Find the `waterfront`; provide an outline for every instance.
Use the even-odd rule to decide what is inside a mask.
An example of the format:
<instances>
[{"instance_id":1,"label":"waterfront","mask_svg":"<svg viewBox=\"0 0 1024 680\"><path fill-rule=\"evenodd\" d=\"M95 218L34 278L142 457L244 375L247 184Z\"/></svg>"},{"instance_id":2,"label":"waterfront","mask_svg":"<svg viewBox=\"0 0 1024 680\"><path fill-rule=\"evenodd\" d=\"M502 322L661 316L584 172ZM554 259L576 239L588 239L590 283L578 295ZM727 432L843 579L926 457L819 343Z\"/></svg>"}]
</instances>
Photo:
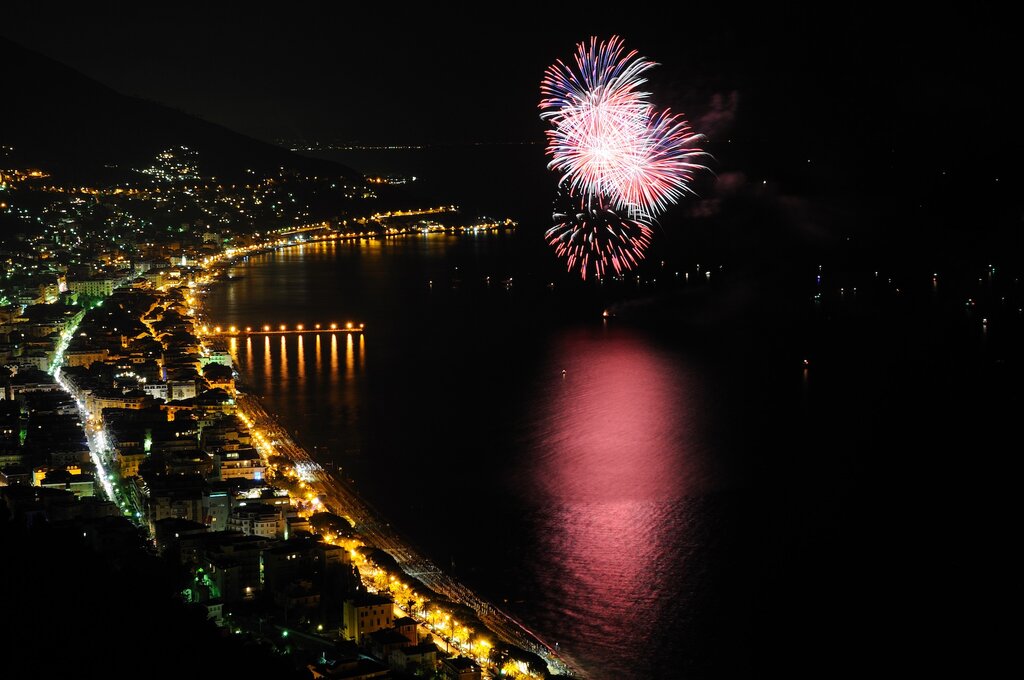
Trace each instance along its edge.
<instances>
[{"instance_id":1,"label":"waterfront","mask_svg":"<svg viewBox=\"0 0 1024 680\"><path fill-rule=\"evenodd\" d=\"M693 668L705 667L717 653L700 647L717 632L711 622L724 594L715 588L716 532L728 523L715 492L719 463L710 464L705 434L721 402L721 391L708 385L710 366L651 333L602 321L598 308L587 305L564 318L552 312L585 295L531 290L505 260L516 246L511 237L416 237L378 242L310 244L253 257L233 271L244 278L212 288L207 314L222 325L295 324L315 318L352 319L367 325L364 335L313 334L229 339L244 379L321 463L338 466L396 527L442 567L579 659L591 677L642 677L661 672L685 653Z\"/></svg>"},{"instance_id":2,"label":"waterfront","mask_svg":"<svg viewBox=\"0 0 1024 680\"><path fill-rule=\"evenodd\" d=\"M331 317L367 323L363 340L299 334L235 341L242 375L320 461L337 466L398 530L439 566L570 653L595 678L698 677L785 665L791 639L813 640L816 659L840 653L880 606L932 608L929 584L954 567L933 566L944 542L942 524L925 520L906 526L926 508L943 508L937 495L952 482L946 462L958 451L986 450L1010 421L1005 394L1020 328L1013 275L976 276L969 267L941 274L916 265L879 274L854 263L823 269L829 285L817 284L818 266L794 273L801 285L735 272L680 291L691 306L683 324L657 321L670 297L639 314L627 302L613 306L619 315L602 322L600 299L625 293L600 287L546 286L535 262L516 267L517 235L463 236L434 235L358 243L326 243L286 248L236 265L242 279L211 289L209 315L223 324L298 323ZM968 297L990 306L986 321L962 301ZM637 300L653 296L645 284L629 291ZM958 472L979 483L981 471L965 466Z\"/></svg>"}]
</instances>

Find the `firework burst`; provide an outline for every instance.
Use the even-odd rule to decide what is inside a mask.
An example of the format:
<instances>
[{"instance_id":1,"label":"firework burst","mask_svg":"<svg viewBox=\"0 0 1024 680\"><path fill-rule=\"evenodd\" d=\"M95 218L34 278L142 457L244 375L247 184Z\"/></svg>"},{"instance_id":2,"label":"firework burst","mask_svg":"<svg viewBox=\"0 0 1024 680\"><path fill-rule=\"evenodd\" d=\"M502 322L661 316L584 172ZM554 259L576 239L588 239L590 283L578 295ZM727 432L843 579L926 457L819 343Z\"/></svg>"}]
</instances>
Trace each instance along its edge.
<instances>
[{"instance_id":1,"label":"firework burst","mask_svg":"<svg viewBox=\"0 0 1024 680\"><path fill-rule=\"evenodd\" d=\"M697 161L706 154L699 146L702 136L694 133L685 119L667 110L652 117L643 133L633 140L633 147L625 154L604 183L609 186L607 193L615 198L617 207L637 216L658 216L687 194L693 194L690 184L696 171L706 168Z\"/></svg>"},{"instance_id":2,"label":"firework burst","mask_svg":"<svg viewBox=\"0 0 1024 680\"><path fill-rule=\"evenodd\" d=\"M557 255L566 259L568 271L577 269L584 280L590 272L599 278L611 272L619 274L636 266L651 242L652 232L651 225L640 219L634 219L619 213L609 201L599 196L573 194L570 190L561 190L559 194L553 215L554 225L545 234L548 243L554 247Z\"/></svg>"},{"instance_id":3,"label":"firework burst","mask_svg":"<svg viewBox=\"0 0 1024 680\"><path fill-rule=\"evenodd\" d=\"M657 64L627 50L616 35L607 41L590 40L577 46L573 67L560 60L547 69L541 84L541 118L553 126L547 131L549 168L561 174L560 189L579 208L555 213L556 224L546 235L559 254L569 259L571 269L578 265L585 279L588 268L601 277L609 266L617 272L636 266L650 240L653 220L690 192L693 174L704 167L698 162L704 154L700 147L701 135L694 133L681 115L657 111L641 88L646 81L644 74ZM588 229L588 235L572 234L573 228Z\"/></svg>"},{"instance_id":4,"label":"firework burst","mask_svg":"<svg viewBox=\"0 0 1024 680\"><path fill-rule=\"evenodd\" d=\"M547 132L548 142L547 153L552 157L548 167L563 173L563 181L576 193L612 195L617 180L642 150L652 107L647 102L648 93L637 90L646 80L640 75L656 64L639 57L634 50L625 54L621 39L614 37L607 42L599 42L593 37L588 46L582 43L578 45L574 69L560 61L549 67L542 82L541 118L551 123L552 129Z\"/></svg>"}]
</instances>

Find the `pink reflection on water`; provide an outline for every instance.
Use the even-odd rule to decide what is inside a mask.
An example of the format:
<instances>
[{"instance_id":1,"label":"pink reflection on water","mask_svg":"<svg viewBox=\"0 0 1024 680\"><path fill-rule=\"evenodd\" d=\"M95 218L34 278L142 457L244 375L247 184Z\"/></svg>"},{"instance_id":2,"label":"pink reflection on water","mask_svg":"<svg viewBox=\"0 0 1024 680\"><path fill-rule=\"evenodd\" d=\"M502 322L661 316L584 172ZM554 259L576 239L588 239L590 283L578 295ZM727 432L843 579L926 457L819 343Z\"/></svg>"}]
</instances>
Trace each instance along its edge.
<instances>
[{"instance_id":1,"label":"pink reflection on water","mask_svg":"<svg viewBox=\"0 0 1024 680\"><path fill-rule=\"evenodd\" d=\"M564 341L549 365L554 386L547 389L543 406L550 414L547 420L537 482L553 500L662 500L685 494L698 473L696 457L687 455L689 413L687 387L682 381L677 360L661 356L643 341L620 334L614 338L602 335L576 336Z\"/></svg>"},{"instance_id":2,"label":"pink reflection on water","mask_svg":"<svg viewBox=\"0 0 1024 680\"><path fill-rule=\"evenodd\" d=\"M605 668L610 675L599 673L595 677L616 677L611 667L622 657L622 648L640 644L665 607L681 605L677 572L686 568L684 556L695 538L689 534L684 507L687 496L701 493L703 473L695 407L699 404L698 381L681 368L679 356L669 355L627 330L571 334L555 347L539 390L539 419L532 482L540 492L539 509L543 562L537 566L539 581L565 608L549 615L574 629L562 639L584 641L581 647L606 650L587 664Z\"/></svg>"}]
</instances>

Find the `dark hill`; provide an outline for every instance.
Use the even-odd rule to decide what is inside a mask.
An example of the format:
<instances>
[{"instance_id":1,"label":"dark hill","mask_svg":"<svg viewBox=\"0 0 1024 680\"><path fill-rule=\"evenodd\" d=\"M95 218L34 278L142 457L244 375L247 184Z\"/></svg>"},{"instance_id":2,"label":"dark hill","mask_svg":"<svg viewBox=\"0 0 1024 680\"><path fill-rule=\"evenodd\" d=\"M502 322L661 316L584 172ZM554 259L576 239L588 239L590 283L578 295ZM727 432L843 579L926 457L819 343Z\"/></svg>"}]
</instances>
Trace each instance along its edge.
<instances>
[{"instance_id":1,"label":"dark hill","mask_svg":"<svg viewBox=\"0 0 1024 680\"><path fill-rule=\"evenodd\" d=\"M282 168L302 174L358 177L357 173L337 163L301 156L285 149L263 142L159 104L124 95L66 66L0 37L0 63L4 64L0 100L0 144L15 147L5 158L0 157L0 166L37 165L64 179L115 181L139 176L130 169L148 166L159 151L183 145L198 151L201 174L226 180L251 178L248 168L260 176L275 174Z\"/></svg>"}]
</instances>

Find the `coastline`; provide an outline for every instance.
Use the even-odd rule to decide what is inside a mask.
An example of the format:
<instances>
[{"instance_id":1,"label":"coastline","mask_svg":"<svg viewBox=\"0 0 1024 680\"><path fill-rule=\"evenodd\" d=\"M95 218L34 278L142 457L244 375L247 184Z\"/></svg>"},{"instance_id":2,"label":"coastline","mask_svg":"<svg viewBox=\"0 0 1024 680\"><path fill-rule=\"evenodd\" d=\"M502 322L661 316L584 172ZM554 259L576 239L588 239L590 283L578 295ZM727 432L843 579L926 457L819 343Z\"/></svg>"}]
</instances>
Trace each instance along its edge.
<instances>
[{"instance_id":1,"label":"coastline","mask_svg":"<svg viewBox=\"0 0 1024 680\"><path fill-rule=\"evenodd\" d=\"M390 526L381 512L372 507L345 479L324 469L263 404L263 396L251 391L238 391L237 402L239 414L250 428L266 433L264 440L277 442L269 451L287 457L300 473L302 479L315 490L329 511L348 518L353 524L356 535L362 538L367 546L381 549L394 559L401 572L455 603L469 607L492 634L506 643L538 655L553 673L574 677L586 677L577 663L545 641L516 618L496 607L448 574L427 558ZM267 251L299 246L304 244L278 244ZM411 617L415 614L396 601L395 606ZM196 304L196 318L206 312L200 304ZM223 265L238 264L234 257L228 257ZM207 288L222 281L214 280L203 286ZM429 626L425 619L414 616L421 624ZM308 334L332 332L313 330Z\"/></svg>"}]
</instances>

